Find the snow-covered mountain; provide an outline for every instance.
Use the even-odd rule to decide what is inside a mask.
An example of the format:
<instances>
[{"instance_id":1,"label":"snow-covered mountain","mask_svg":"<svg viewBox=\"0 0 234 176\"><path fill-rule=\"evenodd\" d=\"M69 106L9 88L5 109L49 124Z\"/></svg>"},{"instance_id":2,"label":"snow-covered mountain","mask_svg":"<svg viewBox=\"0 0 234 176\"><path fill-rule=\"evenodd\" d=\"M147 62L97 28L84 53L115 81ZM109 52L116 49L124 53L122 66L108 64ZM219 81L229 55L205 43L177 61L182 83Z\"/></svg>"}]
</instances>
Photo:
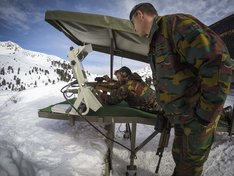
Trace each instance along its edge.
<instances>
[{"instance_id":1,"label":"snow-covered mountain","mask_svg":"<svg viewBox=\"0 0 234 176\"><path fill-rule=\"evenodd\" d=\"M152 72L150 67L148 66L146 67L145 67L141 69L134 71L137 73L141 76L144 81L146 78L152 77Z\"/></svg>"},{"instance_id":2,"label":"snow-covered mountain","mask_svg":"<svg viewBox=\"0 0 234 176\"><path fill-rule=\"evenodd\" d=\"M12 90L14 91L23 90L34 87L51 84L57 83L59 81L68 81L72 78L72 73L71 68L69 62L62 59L56 56L49 55L24 49L15 43L10 41L6 42L0 42L0 90Z\"/></svg>"},{"instance_id":3,"label":"snow-covered mountain","mask_svg":"<svg viewBox=\"0 0 234 176\"><path fill-rule=\"evenodd\" d=\"M60 81L69 81L73 77L70 62L55 56L28 50L22 48L18 45L10 41L5 42L0 42L0 90L9 90L16 91L23 90L35 87L46 86L44 85L54 84ZM150 77L152 73L150 67L146 67L135 71L145 80ZM86 74L89 81L93 81L96 77L101 75L94 74L90 74L87 70Z\"/></svg>"}]
</instances>

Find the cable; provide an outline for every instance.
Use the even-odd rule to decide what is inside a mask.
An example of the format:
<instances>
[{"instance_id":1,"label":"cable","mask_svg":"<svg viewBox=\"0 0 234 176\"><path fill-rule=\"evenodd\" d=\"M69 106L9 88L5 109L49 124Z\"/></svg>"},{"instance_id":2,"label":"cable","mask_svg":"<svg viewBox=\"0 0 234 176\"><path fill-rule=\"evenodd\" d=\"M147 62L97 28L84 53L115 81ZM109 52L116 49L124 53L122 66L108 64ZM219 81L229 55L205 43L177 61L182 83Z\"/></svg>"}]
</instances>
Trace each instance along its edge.
<instances>
[{"instance_id":1,"label":"cable","mask_svg":"<svg viewBox=\"0 0 234 176\"><path fill-rule=\"evenodd\" d=\"M71 97L75 94L67 91L66 92L66 97L70 98ZM65 90L68 90L69 86L68 88ZM70 93L70 95L67 94Z\"/></svg>"},{"instance_id":2,"label":"cable","mask_svg":"<svg viewBox=\"0 0 234 176\"><path fill-rule=\"evenodd\" d=\"M121 123L118 128L117 132L124 133L125 131L126 130L121 130L122 124L123 123Z\"/></svg>"},{"instance_id":3,"label":"cable","mask_svg":"<svg viewBox=\"0 0 234 176\"><path fill-rule=\"evenodd\" d=\"M81 118L82 118L91 126L98 132L102 135L107 139L121 146L131 152L136 158L136 154L135 151L132 150L127 147L119 142L109 137L100 130L94 125L84 116L78 111L68 99L65 95L65 92L63 92L63 89L70 86L72 84L69 84L65 86L61 89L61 93L62 92L64 97L66 100L71 106L78 114Z\"/></svg>"}]
</instances>

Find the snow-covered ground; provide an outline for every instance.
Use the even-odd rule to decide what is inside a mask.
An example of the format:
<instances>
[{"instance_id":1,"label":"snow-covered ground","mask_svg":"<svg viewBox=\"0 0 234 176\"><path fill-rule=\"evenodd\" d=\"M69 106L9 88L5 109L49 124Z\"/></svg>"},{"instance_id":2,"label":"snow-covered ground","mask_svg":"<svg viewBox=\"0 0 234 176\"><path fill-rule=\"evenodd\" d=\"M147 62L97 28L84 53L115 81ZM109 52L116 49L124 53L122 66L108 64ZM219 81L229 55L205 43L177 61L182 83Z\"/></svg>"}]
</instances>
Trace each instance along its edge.
<instances>
[{"instance_id":1,"label":"snow-covered ground","mask_svg":"<svg viewBox=\"0 0 234 176\"><path fill-rule=\"evenodd\" d=\"M63 67L51 63L66 62L58 57L23 49L17 44L10 42L0 42L0 176L99 176L103 175L105 166L104 159L107 149L104 137L94 130L91 126L84 122L76 122L75 126L70 126L69 122L38 117L38 109L42 108L65 100L59 90L68 83L60 81L60 77L55 72L55 70ZM209 158L204 167L204 176L234 176L234 141L229 138L226 133L218 133ZM159 136L156 137L137 153L137 158L135 162L138 168L138 176L153 176L157 164L158 156L155 155L159 139ZM126 167L129 163L129 152L115 143L113 157L113 176L121 176L125 175ZM160 175L165 176L171 175L173 171L174 163L170 152L172 147L173 135L172 129L169 145L165 150L160 169ZM153 132L153 126L141 125L137 125L137 144L144 140L147 136ZM116 124L116 129L115 140L116 140L129 147L129 141L123 138L123 130L125 130L125 124ZM149 66L135 71L141 75L143 79L147 78L152 74ZM233 90L225 105L233 105L234 97L234 92ZM95 77L100 75L90 74L86 71L89 81L93 81ZM20 91L10 91L15 89L22 85L28 90ZM100 129L105 132L103 124L95 124ZM20 79L20 84L17 84L17 79ZM49 70L46 74L44 70ZM37 80L37 85L34 84Z\"/></svg>"},{"instance_id":2,"label":"snow-covered ground","mask_svg":"<svg viewBox=\"0 0 234 176\"><path fill-rule=\"evenodd\" d=\"M0 141L0 154L1 158L0 163L0 175L2 176L5 169L8 171L12 169L14 173L9 175L15 176L19 175L20 176L29 175L27 176L39 175L43 176L49 175L60 176L83 175L101 175L103 166L103 160L106 150L106 145L102 137L98 133L85 123L80 123L71 128L67 121L61 121L45 119L39 119L37 113L38 109L63 100L60 89L65 83L56 84L58 85L36 88L11 94L8 92L1 91L0 97L6 101L0 106ZM23 161L27 161L27 164L22 165Z\"/></svg>"},{"instance_id":3,"label":"snow-covered ground","mask_svg":"<svg viewBox=\"0 0 234 176\"><path fill-rule=\"evenodd\" d=\"M94 176L99 176L103 174L104 166L104 159L107 149L106 143L104 138L85 122L76 122L75 126L70 126L68 121L39 118L37 113L39 109L64 100L60 90L66 83L61 82L56 84L31 89L19 92L5 91L0 91L0 176ZM230 139L226 133L219 133L213 146L208 160L205 165L204 172L205 176L234 176L234 140ZM155 154L157 147L159 136L156 136L152 141L145 146L142 150L138 152L136 162L139 176L153 176L158 158ZM113 158L113 176L121 176L125 175L126 167L129 163L129 152L115 144ZM172 131L169 147L165 150L160 169L160 175L164 176L168 176L172 174L174 165L170 151L172 146L173 135ZM145 125L137 125L137 144L153 131L153 127ZM122 131L125 125L117 124L115 139L129 147L129 141L122 138ZM233 104L234 96L233 91L230 97L229 95L226 105ZM104 131L104 126L99 124L94 124L97 126Z\"/></svg>"}]
</instances>

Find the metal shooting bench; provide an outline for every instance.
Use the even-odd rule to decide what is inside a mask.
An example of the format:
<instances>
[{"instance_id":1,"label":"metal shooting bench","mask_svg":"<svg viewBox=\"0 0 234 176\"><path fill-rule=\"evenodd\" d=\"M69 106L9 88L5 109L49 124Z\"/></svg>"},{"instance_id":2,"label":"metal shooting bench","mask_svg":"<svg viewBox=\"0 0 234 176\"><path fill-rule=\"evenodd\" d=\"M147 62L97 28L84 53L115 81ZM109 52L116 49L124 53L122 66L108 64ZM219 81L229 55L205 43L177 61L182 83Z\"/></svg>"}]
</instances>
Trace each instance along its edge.
<instances>
[{"instance_id":1,"label":"metal shooting bench","mask_svg":"<svg viewBox=\"0 0 234 176\"><path fill-rule=\"evenodd\" d=\"M82 47L76 48L71 48L68 54L76 81L74 83L78 85L75 89L77 96L73 99L55 104L39 110L39 117L55 119L69 120L72 126L77 121L84 121L84 118L81 117L78 112L80 112L88 121L92 122L105 123L108 137L114 140L115 123L124 123L128 124L128 131L130 135L131 152L130 159L130 163L127 167L126 175L136 175L136 167L134 164L135 154L145 145L159 133L155 131L146 138L140 145L136 147L136 134L137 124L155 125L157 120L157 115L141 111L137 109L131 108L124 102L117 105L102 105L95 94L94 88L88 83L82 63L83 60L92 50L104 53L110 54L110 75L113 76L113 63L114 55L148 63L149 61L147 57L149 40L138 37L133 30L131 24L128 20L99 15L61 11L47 11L46 13L45 20L62 32L75 43ZM106 158L106 170L105 175L109 175L112 168L111 158L112 158L113 141L107 139L108 151ZM233 120L232 120L231 124L225 121L220 121L217 130L227 132L232 135L234 128ZM229 113L231 118L233 119L234 114L232 107ZM85 109L79 108L83 105L85 105Z\"/></svg>"}]
</instances>

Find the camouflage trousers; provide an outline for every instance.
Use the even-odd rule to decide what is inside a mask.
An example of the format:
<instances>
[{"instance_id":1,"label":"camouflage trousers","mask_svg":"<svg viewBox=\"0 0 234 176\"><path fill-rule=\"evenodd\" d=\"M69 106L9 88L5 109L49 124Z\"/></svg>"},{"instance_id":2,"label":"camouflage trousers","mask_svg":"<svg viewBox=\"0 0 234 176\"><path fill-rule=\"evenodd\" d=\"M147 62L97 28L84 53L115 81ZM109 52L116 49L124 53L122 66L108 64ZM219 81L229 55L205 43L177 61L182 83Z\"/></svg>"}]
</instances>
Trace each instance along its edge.
<instances>
[{"instance_id":1,"label":"camouflage trousers","mask_svg":"<svg viewBox=\"0 0 234 176\"><path fill-rule=\"evenodd\" d=\"M219 117L217 117L214 122L210 124L206 127L202 125L195 119L188 123L180 125L175 125L175 136L172 151L173 158L175 162L176 166L174 170L173 176L200 176L202 173L203 169L203 165L207 159L211 148L211 146L214 140L214 133L218 123Z\"/></svg>"}]
</instances>

